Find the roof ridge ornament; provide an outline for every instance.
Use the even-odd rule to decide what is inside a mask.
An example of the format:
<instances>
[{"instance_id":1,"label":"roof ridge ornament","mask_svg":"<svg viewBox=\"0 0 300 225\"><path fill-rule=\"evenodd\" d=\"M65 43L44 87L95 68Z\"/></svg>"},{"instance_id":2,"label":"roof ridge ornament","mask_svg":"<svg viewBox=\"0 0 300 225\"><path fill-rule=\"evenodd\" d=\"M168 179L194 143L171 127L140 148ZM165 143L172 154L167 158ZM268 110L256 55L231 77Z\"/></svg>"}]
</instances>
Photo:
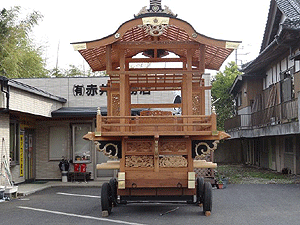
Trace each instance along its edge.
<instances>
[{"instance_id":1,"label":"roof ridge ornament","mask_svg":"<svg viewBox=\"0 0 300 225\"><path fill-rule=\"evenodd\" d=\"M161 5L161 0L150 0L150 7L148 10L146 5L141 9L139 13L133 16L136 18L147 16L156 16L159 14L163 15L164 13L166 16L173 17L177 17L177 14L174 14L171 9L167 6L165 4L165 8L163 9Z\"/></svg>"}]
</instances>

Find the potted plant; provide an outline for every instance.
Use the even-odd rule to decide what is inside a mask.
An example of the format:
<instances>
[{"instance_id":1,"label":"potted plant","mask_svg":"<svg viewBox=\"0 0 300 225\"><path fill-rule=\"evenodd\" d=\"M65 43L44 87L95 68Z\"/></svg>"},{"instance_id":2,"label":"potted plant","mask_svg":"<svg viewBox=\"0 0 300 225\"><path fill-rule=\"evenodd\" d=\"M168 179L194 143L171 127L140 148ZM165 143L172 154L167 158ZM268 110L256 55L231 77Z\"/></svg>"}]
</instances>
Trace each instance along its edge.
<instances>
[{"instance_id":1,"label":"potted plant","mask_svg":"<svg viewBox=\"0 0 300 225\"><path fill-rule=\"evenodd\" d=\"M223 189L224 184L223 183L222 179L218 179L217 184L217 188L219 189Z\"/></svg>"}]
</instances>

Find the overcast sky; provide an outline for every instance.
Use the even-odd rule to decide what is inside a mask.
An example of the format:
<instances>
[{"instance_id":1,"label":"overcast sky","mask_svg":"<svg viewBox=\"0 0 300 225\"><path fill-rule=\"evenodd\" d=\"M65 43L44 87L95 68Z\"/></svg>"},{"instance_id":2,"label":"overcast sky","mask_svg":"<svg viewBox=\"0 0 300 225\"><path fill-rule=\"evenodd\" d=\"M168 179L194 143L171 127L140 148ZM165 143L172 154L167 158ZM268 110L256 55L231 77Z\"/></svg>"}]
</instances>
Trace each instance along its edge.
<instances>
[{"instance_id":1,"label":"overcast sky","mask_svg":"<svg viewBox=\"0 0 300 225\"><path fill-rule=\"evenodd\" d=\"M47 58L47 68L50 69L56 67L57 55L59 51L58 64L59 68L66 68L71 64L78 66L83 66L83 59L79 53L74 51L70 42L88 41L102 38L115 32L122 23L133 18L133 15L138 13L143 6L149 6L149 0L87 0L83 1L65 0L40 1L32 0L2 0L0 4L1 8L9 8L13 6L21 6L25 14L35 10L40 12L45 17L34 30L34 36L37 43L46 47L44 56ZM263 36L269 8L270 0L253 0L249 1L241 0L162 0L162 6L167 5L178 17L190 23L198 33L214 38L227 40L242 41L243 50L239 50L239 54L248 54L238 56L244 62L252 60L258 55ZM230 61L235 59L234 54L231 55Z\"/></svg>"}]
</instances>

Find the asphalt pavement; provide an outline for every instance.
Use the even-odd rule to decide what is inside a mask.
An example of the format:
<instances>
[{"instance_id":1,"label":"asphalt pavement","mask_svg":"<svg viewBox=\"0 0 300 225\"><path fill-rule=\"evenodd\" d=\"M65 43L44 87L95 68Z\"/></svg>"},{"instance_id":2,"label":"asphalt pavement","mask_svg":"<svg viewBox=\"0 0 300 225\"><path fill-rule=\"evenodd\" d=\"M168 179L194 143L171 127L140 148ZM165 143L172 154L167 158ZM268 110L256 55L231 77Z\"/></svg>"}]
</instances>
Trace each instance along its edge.
<instances>
[{"instance_id":1,"label":"asphalt pavement","mask_svg":"<svg viewBox=\"0 0 300 225\"><path fill-rule=\"evenodd\" d=\"M259 185L255 184L247 185L235 185L231 184L225 189L213 189L213 208L211 217L204 217L201 207L190 204L150 203L138 203L122 205L113 208L111 216L105 218L101 217L100 194L100 187L51 187L29 195L14 199L8 202L0 203L0 224L105 224L153 224L157 225L162 224L170 224L174 225L179 224L247 224L298 225L300 220L300 185L296 184L280 184Z\"/></svg>"}]
</instances>

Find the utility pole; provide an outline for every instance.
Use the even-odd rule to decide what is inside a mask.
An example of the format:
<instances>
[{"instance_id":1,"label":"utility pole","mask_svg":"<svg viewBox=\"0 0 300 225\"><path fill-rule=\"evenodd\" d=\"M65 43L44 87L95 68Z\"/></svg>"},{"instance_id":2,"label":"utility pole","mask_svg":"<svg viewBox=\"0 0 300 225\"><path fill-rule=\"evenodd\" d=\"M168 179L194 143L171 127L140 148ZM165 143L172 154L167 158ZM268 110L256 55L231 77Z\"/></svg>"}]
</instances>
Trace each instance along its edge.
<instances>
[{"instance_id":1,"label":"utility pole","mask_svg":"<svg viewBox=\"0 0 300 225\"><path fill-rule=\"evenodd\" d=\"M245 56L249 54L251 52L243 53L238 53L238 50L244 50L245 49L244 46L241 46L241 47L235 50L235 61L236 65L241 67L243 63L243 60L242 59L238 59L238 56ZM238 65L238 61L240 61L240 65Z\"/></svg>"}]
</instances>

